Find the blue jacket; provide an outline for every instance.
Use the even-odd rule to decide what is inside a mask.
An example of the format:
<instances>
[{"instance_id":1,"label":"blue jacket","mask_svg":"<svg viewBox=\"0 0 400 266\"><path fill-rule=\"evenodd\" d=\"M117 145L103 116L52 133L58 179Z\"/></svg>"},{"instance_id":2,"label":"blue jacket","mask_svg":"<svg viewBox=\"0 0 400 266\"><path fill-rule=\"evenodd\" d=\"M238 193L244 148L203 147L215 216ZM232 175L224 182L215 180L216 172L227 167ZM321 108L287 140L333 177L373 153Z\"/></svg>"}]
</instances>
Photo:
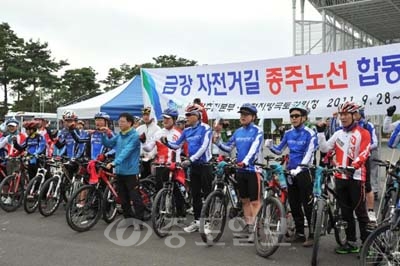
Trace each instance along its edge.
<instances>
[{"instance_id":1,"label":"blue jacket","mask_svg":"<svg viewBox=\"0 0 400 266\"><path fill-rule=\"evenodd\" d=\"M96 131L91 134L83 134L79 135L76 131L71 131L73 137L76 142L80 144L83 143L90 144L90 159L95 160L99 154L106 154L104 155L110 154L115 152L110 152L111 149L108 148L103 145L102 141L102 137L103 133ZM112 133L113 137L116 134Z\"/></svg>"},{"instance_id":2,"label":"blue jacket","mask_svg":"<svg viewBox=\"0 0 400 266\"><path fill-rule=\"evenodd\" d=\"M139 174L140 143L138 134L134 128L131 128L128 132L124 133L120 132L120 133L109 138L104 132L102 136L102 141L103 145L110 148L114 148L115 152L115 158L114 162L115 168L115 173L121 175L135 175Z\"/></svg>"},{"instance_id":3,"label":"blue jacket","mask_svg":"<svg viewBox=\"0 0 400 266\"><path fill-rule=\"evenodd\" d=\"M207 163L211 158L211 129L209 125L199 121L197 124L191 127L185 128L181 135L179 139L174 142L168 142L168 147L172 149L179 149L182 145L185 140L188 144L188 148L189 158L192 163L197 164Z\"/></svg>"},{"instance_id":4,"label":"blue jacket","mask_svg":"<svg viewBox=\"0 0 400 266\"><path fill-rule=\"evenodd\" d=\"M254 163L257 160L262 163L262 156L261 149L263 138L263 132L260 128L252 123L246 127L242 127L236 130L231 138L225 143L218 143L217 146L222 150L226 152L231 152L234 146L236 146L237 152L237 162L242 162L247 166L243 170L255 172L255 168ZM241 171L242 169L237 170Z\"/></svg>"},{"instance_id":5,"label":"blue jacket","mask_svg":"<svg viewBox=\"0 0 400 266\"><path fill-rule=\"evenodd\" d=\"M391 135L389 140L388 143L389 148L395 149L398 145L400 141L400 124L398 124Z\"/></svg>"},{"instance_id":6,"label":"blue jacket","mask_svg":"<svg viewBox=\"0 0 400 266\"><path fill-rule=\"evenodd\" d=\"M281 143L277 146L273 146L270 150L274 153L280 155L285 148L289 148L289 161L287 167L288 171L294 169L300 164L312 164L314 156L314 152L316 149L318 142L315 131L303 125L295 129L294 127L286 131L282 139Z\"/></svg>"}]
</instances>

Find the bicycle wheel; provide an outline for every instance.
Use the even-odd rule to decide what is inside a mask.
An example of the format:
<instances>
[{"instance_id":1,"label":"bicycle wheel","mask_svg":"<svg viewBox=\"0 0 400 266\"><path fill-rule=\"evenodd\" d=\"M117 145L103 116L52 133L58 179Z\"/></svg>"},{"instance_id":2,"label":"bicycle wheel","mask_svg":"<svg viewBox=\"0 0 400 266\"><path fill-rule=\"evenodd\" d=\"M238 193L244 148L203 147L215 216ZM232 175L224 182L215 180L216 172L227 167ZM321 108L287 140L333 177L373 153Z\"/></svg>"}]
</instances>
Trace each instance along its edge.
<instances>
[{"instance_id":1,"label":"bicycle wheel","mask_svg":"<svg viewBox=\"0 0 400 266\"><path fill-rule=\"evenodd\" d=\"M24 209L26 213L30 214L36 211L36 210L38 206L39 196L42 178L45 178L41 175L38 175L29 181L28 185L24 194Z\"/></svg>"},{"instance_id":2,"label":"bicycle wheel","mask_svg":"<svg viewBox=\"0 0 400 266\"><path fill-rule=\"evenodd\" d=\"M334 205L335 211L334 209L334 214L331 219L333 221L332 224L334 231L335 239L338 245L341 246L345 245L347 242L346 227L343 223L345 222L341 219L338 218L342 217L341 212L337 203L337 201L335 201L333 207Z\"/></svg>"},{"instance_id":3,"label":"bicycle wheel","mask_svg":"<svg viewBox=\"0 0 400 266\"><path fill-rule=\"evenodd\" d=\"M143 221L147 221L151 219L153 201L156 194L156 188L154 182L146 178L144 179L139 180L139 188L138 190L141 196L143 202L145 206Z\"/></svg>"},{"instance_id":4,"label":"bicycle wheel","mask_svg":"<svg viewBox=\"0 0 400 266\"><path fill-rule=\"evenodd\" d=\"M22 180L21 179L19 183L17 188L16 180L17 176L14 174L8 176L4 178L0 184L0 194L1 192L0 201L0 206L4 211L8 212L12 212L19 208L22 202L23 198L24 189L23 188Z\"/></svg>"},{"instance_id":5,"label":"bicycle wheel","mask_svg":"<svg viewBox=\"0 0 400 266\"><path fill-rule=\"evenodd\" d=\"M103 220L108 223L110 223L114 221L114 220L117 215L117 205L116 198L107 185L103 193L103 206L102 210ZM115 191L116 189L117 191L116 183L115 181L111 183L111 184Z\"/></svg>"},{"instance_id":6,"label":"bicycle wheel","mask_svg":"<svg viewBox=\"0 0 400 266\"><path fill-rule=\"evenodd\" d=\"M390 230L390 224L384 224L371 233L366 240L363 245L360 255L360 266L371 265L400 265L400 230Z\"/></svg>"},{"instance_id":7,"label":"bicycle wheel","mask_svg":"<svg viewBox=\"0 0 400 266\"><path fill-rule=\"evenodd\" d=\"M316 266L317 264L319 245L319 241L322 231L323 223L325 216L326 201L322 199L318 199L313 209L313 213L312 215L313 219L314 238L311 263L312 266Z\"/></svg>"},{"instance_id":8,"label":"bicycle wheel","mask_svg":"<svg viewBox=\"0 0 400 266\"><path fill-rule=\"evenodd\" d=\"M255 246L257 254L263 257L268 257L272 255L278 248L283 239L283 237L287 231L286 220L286 213L283 205L280 200L274 197L267 197L263 202L263 204L258 213L256 217L255 226Z\"/></svg>"},{"instance_id":9,"label":"bicycle wheel","mask_svg":"<svg viewBox=\"0 0 400 266\"><path fill-rule=\"evenodd\" d=\"M69 226L74 230L78 232L82 232L87 231L95 225L96 225L101 216L102 212L102 195L100 191L94 186L90 185L85 185L80 188L73 194L71 198L68 202L66 210L66 219Z\"/></svg>"},{"instance_id":10,"label":"bicycle wheel","mask_svg":"<svg viewBox=\"0 0 400 266\"><path fill-rule=\"evenodd\" d=\"M60 177L55 176L49 179L44 183L40 192L39 197L38 207L40 214L44 216L45 217L47 217L53 214L58 208L60 204L62 196L60 186L61 188L61 182Z\"/></svg>"},{"instance_id":11,"label":"bicycle wheel","mask_svg":"<svg viewBox=\"0 0 400 266\"><path fill-rule=\"evenodd\" d=\"M169 232L174 223L174 218L176 213L173 194L172 191L166 188L162 188L157 194L154 201L152 209L152 226L157 236L161 238L165 237Z\"/></svg>"},{"instance_id":12,"label":"bicycle wheel","mask_svg":"<svg viewBox=\"0 0 400 266\"><path fill-rule=\"evenodd\" d=\"M390 188L389 190L385 192L385 194L381 199L379 206L383 208L380 209L380 211L378 214L378 220L377 220L379 224L384 223L382 222L387 222L386 220L389 218L390 214L390 210L391 206L395 206L396 202L396 191L394 188Z\"/></svg>"},{"instance_id":13,"label":"bicycle wheel","mask_svg":"<svg viewBox=\"0 0 400 266\"><path fill-rule=\"evenodd\" d=\"M290 206L287 200L285 204L286 220L286 226L287 228L285 236L289 241L294 238L296 231L296 229Z\"/></svg>"},{"instance_id":14,"label":"bicycle wheel","mask_svg":"<svg viewBox=\"0 0 400 266\"><path fill-rule=\"evenodd\" d=\"M219 241L223 234L225 226L227 214L227 204L224 193L217 190L209 194L205 201L201 210L200 226L199 229L201 237L204 243L211 245L214 243Z\"/></svg>"}]
</instances>

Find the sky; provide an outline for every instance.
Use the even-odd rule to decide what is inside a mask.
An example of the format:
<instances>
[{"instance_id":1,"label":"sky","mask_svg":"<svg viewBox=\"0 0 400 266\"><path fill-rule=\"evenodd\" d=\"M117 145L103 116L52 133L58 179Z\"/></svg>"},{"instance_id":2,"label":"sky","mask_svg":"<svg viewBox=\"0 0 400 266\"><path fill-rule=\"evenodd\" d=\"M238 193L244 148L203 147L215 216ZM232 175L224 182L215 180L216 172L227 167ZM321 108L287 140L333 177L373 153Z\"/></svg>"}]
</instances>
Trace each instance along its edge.
<instances>
[{"instance_id":1,"label":"sky","mask_svg":"<svg viewBox=\"0 0 400 266\"><path fill-rule=\"evenodd\" d=\"M0 23L7 22L19 37L47 42L54 58L58 60L67 59L70 64L66 69L92 66L98 73L97 80L104 79L111 67L118 67L124 63L131 65L153 62L152 58L162 55L173 55L197 61L199 65L242 62L292 56L292 0L248 0L244 1L210 0L194 1L172 0L150 0L144 1L122 0L0 0ZM306 19L320 20L320 16L310 5L306 4Z\"/></svg>"}]
</instances>

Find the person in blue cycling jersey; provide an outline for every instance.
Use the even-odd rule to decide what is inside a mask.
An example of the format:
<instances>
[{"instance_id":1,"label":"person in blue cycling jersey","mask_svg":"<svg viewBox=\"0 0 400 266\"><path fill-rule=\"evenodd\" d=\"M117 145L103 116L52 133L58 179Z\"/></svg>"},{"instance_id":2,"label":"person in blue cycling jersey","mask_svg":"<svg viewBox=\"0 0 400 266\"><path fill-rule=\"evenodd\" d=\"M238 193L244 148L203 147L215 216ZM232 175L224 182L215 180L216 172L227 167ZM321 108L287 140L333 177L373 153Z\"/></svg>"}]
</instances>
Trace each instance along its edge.
<instances>
[{"instance_id":1,"label":"person in blue cycling jersey","mask_svg":"<svg viewBox=\"0 0 400 266\"><path fill-rule=\"evenodd\" d=\"M299 166L300 164L307 165L311 165L314 158L314 153L317 147L318 143L316 136L316 132L312 129L303 125L307 120L309 109L301 103L294 102L289 108L290 118L292 128L286 131L279 145L273 146L271 140L266 140L266 146L275 154L281 155L285 148L289 148L289 159L287 167L291 174L291 180L288 180L288 198L295 224L296 230L296 236L294 240L303 242L303 246L308 247L313 246L313 235L309 231L308 239L305 238L304 225L304 214L309 224L311 224L311 217L313 202L313 196L312 191L313 187L312 178L308 169L303 168Z\"/></svg>"},{"instance_id":2,"label":"person in blue cycling jersey","mask_svg":"<svg viewBox=\"0 0 400 266\"><path fill-rule=\"evenodd\" d=\"M262 152L263 132L261 128L254 124L257 117L257 108L249 103L246 103L241 106L239 111L241 128L237 129L227 142L223 143L219 140L214 140L219 148L225 152L231 152L234 147L236 147L237 153L237 165L241 168L237 169L236 178L238 182L239 193L242 203L246 224L242 231L234 235L235 237L248 238L248 242L254 242L254 226L255 218L261 206L261 177L259 171L254 164L257 161L262 162Z\"/></svg>"},{"instance_id":3,"label":"person in blue cycling jersey","mask_svg":"<svg viewBox=\"0 0 400 266\"><path fill-rule=\"evenodd\" d=\"M196 105L192 104L187 106L185 112L188 127L184 129L180 137L175 141L169 141L165 136L160 139L162 143L175 150L182 148L183 144L187 141L188 145L188 152L189 158L180 164L185 168L190 167L191 188L193 201L194 220L191 224L184 228L184 232L191 233L199 230L200 222L199 220L202 207L202 197L206 198L211 191L212 173L212 168L208 163L211 158L211 129L209 125L201 122L201 111Z\"/></svg>"},{"instance_id":4,"label":"person in blue cycling jersey","mask_svg":"<svg viewBox=\"0 0 400 266\"><path fill-rule=\"evenodd\" d=\"M18 143L16 138L13 139L14 148L20 151L24 151L25 149L27 155L34 156L30 160L28 167L28 173L30 178L35 177L39 165L37 161L37 156L42 155L46 153L46 142L44 137L39 133L37 131L39 125L38 121L33 120L31 121L24 121L23 126L26 131L27 137L23 143L19 144Z\"/></svg>"}]
</instances>

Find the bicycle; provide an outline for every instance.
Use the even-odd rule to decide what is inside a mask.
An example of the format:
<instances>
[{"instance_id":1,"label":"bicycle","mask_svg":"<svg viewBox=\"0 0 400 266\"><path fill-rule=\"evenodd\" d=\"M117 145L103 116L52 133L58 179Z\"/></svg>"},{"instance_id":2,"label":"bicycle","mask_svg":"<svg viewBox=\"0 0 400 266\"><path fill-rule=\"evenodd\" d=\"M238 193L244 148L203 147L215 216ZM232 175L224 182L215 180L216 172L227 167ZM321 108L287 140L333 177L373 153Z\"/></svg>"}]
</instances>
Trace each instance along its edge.
<instances>
[{"instance_id":1,"label":"bicycle","mask_svg":"<svg viewBox=\"0 0 400 266\"><path fill-rule=\"evenodd\" d=\"M350 174L355 169L352 167L335 167L331 169L323 168L319 166L315 167L315 166L300 165L301 167L305 167L311 169L315 169L315 178L313 188L314 203L312 212L310 229L313 236L313 248L312 252L311 265L317 265L320 235L330 234L331 230L334 230L335 239L338 245L342 246L346 244L347 240L345 229L347 228L347 223L342 218L341 211L335 190L334 178L333 174L339 172L339 173Z\"/></svg>"},{"instance_id":2,"label":"bicycle","mask_svg":"<svg viewBox=\"0 0 400 266\"><path fill-rule=\"evenodd\" d=\"M237 182L235 178L237 167L234 160L232 162L228 157L226 160L217 164L216 170L214 176L214 180L212 184L213 190L207 197L205 200L201 210L199 232L204 243L211 245L219 241L223 234L226 222L227 214L227 207L229 203L231 207L228 215L230 219L243 215L241 203L238 198Z\"/></svg>"},{"instance_id":3,"label":"bicycle","mask_svg":"<svg viewBox=\"0 0 400 266\"><path fill-rule=\"evenodd\" d=\"M77 173L70 176L69 172L67 168L71 163L70 158L55 158L54 161L49 163L51 176L43 185L41 192L40 190L38 208L41 215L45 217L51 216L58 208L62 201L67 202L75 190L82 185L85 177L86 171L87 162L83 159L77 160L73 162L78 164L78 169Z\"/></svg>"},{"instance_id":4,"label":"bicycle","mask_svg":"<svg viewBox=\"0 0 400 266\"><path fill-rule=\"evenodd\" d=\"M378 210L377 225L388 222L389 217L392 210L396 208L396 203L397 191L399 187L399 183L397 179L393 177L393 173L397 173L398 169L400 169L400 160L394 165L388 161L384 161L377 159L373 160L378 163L376 164L381 167L385 167L385 173L386 179L384 187L382 190L383 192L379 204Z\"/></svg>"},{"instance_id":5,"label":"bicycle","mask_svg":"<svg viewBox=\"0 0 400 266\"><path fill-rule=\"evenodd\" d=\"M400 265L400 191L398 186L396 186L394 192L392 189L390 192L394 198L388 199L394 203L389 206L389 215L380 226L369 235L363 244L360 254L360 266L371 265ZM392 165L388 162L391 171L387 171L391 178L397 182L400 182L400 166L397 162L396 165Z\"/></svg>"},{"instance_id":6,"label":"bicycle","mask_svg":"<svg viewBox=\"0 0 400 266\"><path fill-rule=\"evenodd\" d=\"M8 163L19 164L19 169L12 174L5 177L0 184L0 206L4 211L8 212L12 212L18 209L21 205L23 200L25 188L29 182L29 177L27 173L27 169L31 156L19 156L17 157L9 157L7 160Z\"/></svg>"},{"instance_id":7,"label":"bicycle","mask_svg":"<svg viewBox=\"0 0 400 266\"><path fill-rule=\"evenodd\" d=\"M46 160L45 155L41 155L37 158L38 162L38 166L39 165L36 175L31 179L26 188L24 195L24 209L26 213L30 214L34 212L35 212L38 207L39 199L39 195L47 176L48 169L46 167Z\"/></svg>"},{"instance_id":8,"label":"bicycle","mask_svg":"<svg viewBox=\"0 0 400 266\"><path fill-rule=\"evenodd\" d=\"M285 157L278 158L266 156L267 164L256 163L255 165L260 166L263 170L263 175L264 179L263 186L263 200L262 205L256 217L254 234L256 253L263 257L268 257L275 253L283 239L283 235L293 233L294 227L292 224L289 232L288 225L288 220L287 211L288 206L287 199L287 187L285 173L281 164L276 163L272 164L268 163L272 160L279 161L283 164L285 160ZM291 218L292 223L293 225L293 218Z\"/></svg>"},{"instance_id":9,"label":"bicycle","mask_svg":"<svg viewBox=\"0 0 400 266\"><path fill-rule=\"evenodd\" d=\"M99 161L95 163L98 169L99 181L95 184L84 185L74 192L67 204L66 211L66 220L70 228L78 232L82 232L90 230L95 225L96 225L101 216L107 223L111 223L115 218L117 214L116 204L120 204L120 200L114 183L115 174L106 168L107 164ZM151 191L146 190L146 183L152 181L146 180L139 180L139 192L145 205L145 215L144 220L149 219L152 202L151 203L152 196ZM102 189L103 185L105 187L104 192Z\"/></svg>"},{"instance_id":10,"label":"bicycle","mask_svg":"<svg viewBox=\"0 0 400 266\"><path fill-rule=\"evenodd\" d=\"M171 228L175 223L174 222L178 215L176 205L176 197L181 197L183 210L180 210L184 213L179 213L179 216L185 216L186 209L184 199L184 195L185 173L183 169L179 163L160 163L157 167L165 167L169 169L168 178L167 180L164 180L164 184L162 189L158 191L155 197L153 204L151 216L152 226L156 235L161 238L165 237L169 232Z\"/></svg>"}]
</instances>

